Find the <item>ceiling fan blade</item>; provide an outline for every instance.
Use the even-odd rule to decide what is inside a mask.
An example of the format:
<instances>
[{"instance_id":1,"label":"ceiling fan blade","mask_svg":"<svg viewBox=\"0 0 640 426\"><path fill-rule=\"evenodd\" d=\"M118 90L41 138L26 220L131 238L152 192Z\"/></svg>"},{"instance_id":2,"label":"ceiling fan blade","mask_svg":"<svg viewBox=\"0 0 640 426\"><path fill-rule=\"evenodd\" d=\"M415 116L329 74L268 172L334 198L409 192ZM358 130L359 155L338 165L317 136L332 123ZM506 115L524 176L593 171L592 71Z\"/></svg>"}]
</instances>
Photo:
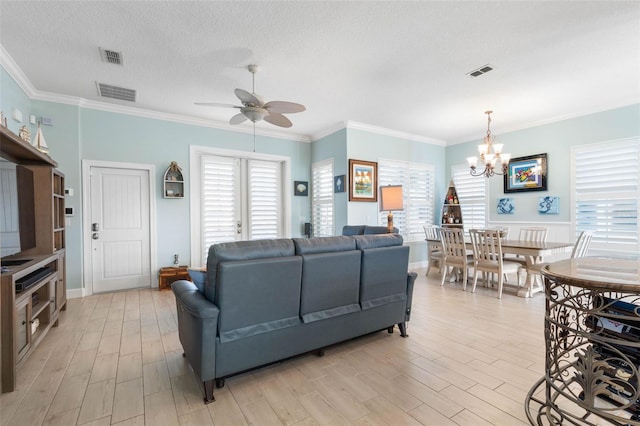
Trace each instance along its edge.
<instances>
[{"instance_id":1,"label":"ceiling fan blade","mask_svg":"<svg viewBox=\"0 0 640 426\"><path fill-rule=\"evenodd\" d=\"M277 113L270 113L263 119L266 121L277 126L282 127L288 128L292 126L292 123L288 118L281 114Z\"/></svg>"},{"instance_id":2,"label":"ceiling fan blade","mask_svg":"<svg viewBox=\"0 0 640 426\"><path fill-rule=\"evenodd\" d=\"M279 114L288 113L296 113L305 111L306 107L303 105L291 102L281 101L272 101L265 104L264 107L268 109L272 113L281 113Z\"/></svg>"},{"instance_id":3,"label":"ceiling fan blade","mask_svg":"<svg viewBox=\"0 0 640 426\"><path fill-rule=\"evenodd\" d=\"M219 103L210 103L198 102L193 103L196 105L203 106L225 107L234 108L242 108L241 106L231 105L233 104Z\"/></svg>"},{"instance_id":4,"label":"ceiling fan blade","mask_svg":"<svg viewBox=\"0 0 640 426\"><path fill-rule=\"evenodd\" d=\"M236 96L241 100L243 104L261 107L263 106L263 103L257 96L242 89L237 88L234 92L235 92Z\"/></svg>"},{"instance_id":5,"label":"ceiling fan blade","mask_svg":"<svg viewBox=\"0 0 640 426\"><path fill-rule=\"evenodd\" d=\"M242 113L241 113L234 115L230 120L230 124L233 125L235 125L240 124L246 120L247 120L247 117Z\"/></svg>"}]
</instances>

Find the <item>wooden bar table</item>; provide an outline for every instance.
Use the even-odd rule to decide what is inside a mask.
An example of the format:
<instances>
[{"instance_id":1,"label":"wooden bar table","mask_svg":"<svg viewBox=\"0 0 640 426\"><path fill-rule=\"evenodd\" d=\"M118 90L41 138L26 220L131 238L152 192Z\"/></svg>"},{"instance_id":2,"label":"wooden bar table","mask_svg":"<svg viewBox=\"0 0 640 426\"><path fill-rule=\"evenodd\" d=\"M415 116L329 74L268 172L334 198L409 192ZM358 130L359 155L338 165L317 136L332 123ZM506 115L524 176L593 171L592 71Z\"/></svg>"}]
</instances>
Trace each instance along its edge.
<instances>
[{"instance_id":1,"label":"wooden bar table","mask_svg":"<svg viewBox=\"0 0 640 426\"><path fill-rule=\"evenodd\" d=\"M532 387L525 401L525 408L530 424L565 424L594 425L599 424L640 425L640 260L605 259L588 257L554 262L541 270L545 280L546 311L545 316L545 342L546 346L545 375Z\"/></svg>"}]
</instances>

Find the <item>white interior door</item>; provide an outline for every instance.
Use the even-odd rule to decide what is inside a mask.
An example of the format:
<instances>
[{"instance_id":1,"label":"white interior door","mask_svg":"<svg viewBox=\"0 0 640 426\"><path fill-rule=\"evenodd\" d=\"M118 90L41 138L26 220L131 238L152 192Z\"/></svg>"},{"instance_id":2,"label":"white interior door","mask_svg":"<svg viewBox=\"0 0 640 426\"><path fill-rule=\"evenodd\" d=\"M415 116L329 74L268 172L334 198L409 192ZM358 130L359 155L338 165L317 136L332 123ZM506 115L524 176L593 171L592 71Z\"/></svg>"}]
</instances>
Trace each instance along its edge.
<instances>
[{"instance_id":1,"label":"white interior door","mask_svg":"<svg viewBox=\"0 0 640 426\"><path fill-rule=\"evenodd\" d=\"M146 287L151 286L150 237L150 215L149 170L100 167L90 167L90 217L91 229L86 230L91 234L91 271L93 291L95 293Z\"/></svg>"}]
</instances>

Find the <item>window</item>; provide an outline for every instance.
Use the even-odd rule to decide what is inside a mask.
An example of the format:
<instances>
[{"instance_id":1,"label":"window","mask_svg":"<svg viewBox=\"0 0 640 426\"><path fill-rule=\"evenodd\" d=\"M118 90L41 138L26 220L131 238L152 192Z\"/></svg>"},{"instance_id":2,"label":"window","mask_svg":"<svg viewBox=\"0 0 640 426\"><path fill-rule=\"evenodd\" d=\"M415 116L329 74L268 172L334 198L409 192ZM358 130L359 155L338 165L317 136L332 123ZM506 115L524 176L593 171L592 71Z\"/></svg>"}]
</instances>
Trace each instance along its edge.
<instances>
[{"instance_id":1,"label":"window","mask_svg":"<svg viewBox=\"0 0 640 426\"><path fill-rule=\"evenodd\" d=\"M462 220L466 234L469 229L482 229L486 227L486 191L487 179L484 177L475 177L470 174L468 165L456 165L452 167L452 175L462 213Z\"/></svg>"},{"instance_id":2,"label":"window","mask_svg":"<svg viewBox=\"0 0 640 426\"><path fill-rule=\"evenodd\" d=\"M391 185L403 185L403 210L393 212L394 226L398 228L405 241L424 241L424 224L434 224L434 168L430 165L390 160L378 160L378 178L380 186ZM379 224L386 226L388 212L379 212Z\"/></svg>"},{"instance_id":3,"label":"window","mask_svg":"<svg viewBox=\"0 0 640 426\"><path fill-rule=\"evenodd\" d=\"M334 213L333 180L333 158L317 162L312 164L312 214L313 236L330 236L334 235Z\"/></svg>"},{"instance_id":4,"label":"window","mask_svg":"<svg viewBox=\"0 0 640 426\"><path fill-rule=\"evenodd\" d=\"M614 252L623 255L640 251L638 212L640 208L640 139L634 139L586 146L572 147L573 188L574 208L572 222L574 223L576 236L583 230L595 231L590 251L603 254Z\"/></svg>"},{"instance_id":5,"label":"window","mask_svg":"<svg viewBox=\"0 0 640 426\"><path fill-rule=\"evenodd\" d=\"M283 198L284 190L283 177L288 165L287 161L272 156L247 154L235 151L218 155L223 151L199 147L191 150L191 176L192 246L191 244L193 266L206 263L209 247L216 243L244 240L278 238L288 235L287 228L290 224L290 214Z\"/></svg>"}]
</instances>

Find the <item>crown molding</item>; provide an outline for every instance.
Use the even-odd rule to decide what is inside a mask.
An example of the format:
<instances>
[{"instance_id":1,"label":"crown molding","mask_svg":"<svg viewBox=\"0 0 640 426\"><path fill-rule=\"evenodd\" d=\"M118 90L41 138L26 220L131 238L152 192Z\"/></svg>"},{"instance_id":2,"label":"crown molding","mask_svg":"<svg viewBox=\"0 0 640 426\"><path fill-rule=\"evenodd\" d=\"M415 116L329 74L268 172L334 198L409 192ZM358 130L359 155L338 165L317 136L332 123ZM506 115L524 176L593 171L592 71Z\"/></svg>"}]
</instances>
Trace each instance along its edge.
<instances>
[{"instance_id":1,"label":"crown molding","mask_svg":"<svg viewBox=\"0 0 640 426\"><path fill-rule=\"evenodd\" d=\"M336 124L311 136L311 141L316 141L343 129L353 129L365 131L371 133L424 143L435 145L443 146L447 145L446 141L405 132L367 124L348 120Z\"/></svg>"},{"instance_id":2,"label":"crown molding","mask_svg":"<svg viewBox=\"0 0 640 426\"><path fill-rule=\"evenodd\" d=\"M633 105L640 103L640 100L633 96L623 99L619 99L600 106L596 108L591 108L569 114L552 117L513 126L508 126L492 127L492 135L497 136L546 125L594 114ZM465 137L461 137L448 141L447 146L457 145L465 143L481 141L486 136L482 133Z\"/></svg>"},{"instance_id":3,"label":"crown molding","mask_svg":"<svg viewBox=\"0 0 640 426\"><path fill-rule=\"evenodd\" d=\"M347 129L354 129L366 131L372 133L403 139L435 145L446 146L447 142L443 140L410 133L386 128L353 121L345 121Z\"/></svg>"},{"instance_id":4,"label":"crown molding","mask_svg":"<svg viewBox=\"0 0 640 426\"><path fill-rule=\"evenodd\" d=\"M33 99L36 92L35 88L26 76L6 50L2 44L0 44L0 64L14 80L29 98Z\"/></svg>"},{"instance_id":5,"label":"crown molding","mask_svg":"<svg viewBox=\"0 0 640 426\"><path fill-rule=\"evenodd\" d=\"M233 126L225 122L197 118L164 112L155 111L137 107L133 107L90 100L83 98L42 91L37 90L0 43L0 64L31 100L43 101L75 106L83 108L153 119L197 126L250 134L254 133L253 126ZM311 140L309 136L255 128L255 135L309 143Z\"/></svg>"},{"instance_id":6,"label":"crown molding","mask_svg":"<svg viewBox=\"0 0 640 426\"><path fill-rule=\"evenodd\" d=\"M335 124L331 126L312 135L311 136L311 141L316 141L339 131L346 128L346 123L348 122L343 121L341 122L335 123Z\"/></svg>"}]
</instances>

